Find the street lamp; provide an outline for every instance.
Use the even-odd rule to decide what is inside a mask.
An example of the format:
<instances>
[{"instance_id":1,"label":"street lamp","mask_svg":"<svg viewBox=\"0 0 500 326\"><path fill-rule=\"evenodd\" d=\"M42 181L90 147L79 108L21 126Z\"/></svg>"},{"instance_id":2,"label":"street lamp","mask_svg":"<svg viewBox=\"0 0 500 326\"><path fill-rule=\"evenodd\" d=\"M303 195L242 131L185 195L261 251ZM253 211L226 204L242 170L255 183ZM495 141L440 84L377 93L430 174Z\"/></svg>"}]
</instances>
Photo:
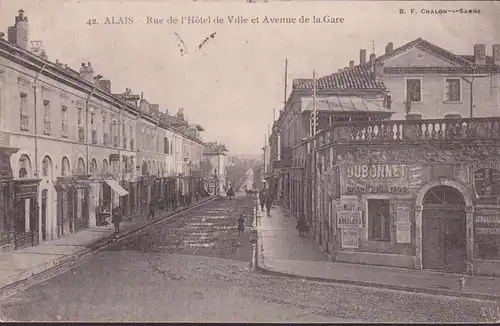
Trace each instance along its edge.
<instances>
[{"instance_id":1,"label":"street lamp","mask_svg":"<svg viewBox=\"0 0 500 326\"><path fill-rule=\"evenodd\" d=\"M214 172L214 195L218 195L218 180L217 169L215 169Z\"/></svg>"}]
</instances>

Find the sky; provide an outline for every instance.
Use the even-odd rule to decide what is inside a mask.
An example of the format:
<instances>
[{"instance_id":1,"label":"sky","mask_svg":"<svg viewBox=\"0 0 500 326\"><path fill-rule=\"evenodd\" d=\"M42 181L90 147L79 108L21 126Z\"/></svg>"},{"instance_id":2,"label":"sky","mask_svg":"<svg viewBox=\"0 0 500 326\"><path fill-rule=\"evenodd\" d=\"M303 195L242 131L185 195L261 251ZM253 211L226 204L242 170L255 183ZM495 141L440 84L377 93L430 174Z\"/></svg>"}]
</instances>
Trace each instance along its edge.
<instances>
[{"instance_id":1,"label":"sky","mask_svg":"<svg viewBox=\"0 0 500 326\"><path fill-rule=\"evenodd\" d=\"M359 61L359 49L367 49L368 57L374 45L376 55L383 54L387 42L393 42L395 48L420 37L457 54L472 54L474 43L486 44L487 54L491 56L491 45L500 42L500 3L484 1L480 2L438 1L425 2L341 1L273 1L266 3L246 3L242 0L211 1L87 0L0 0L0 31L7 32L7 27L12 25L19 9L23 9L29 20L30 40L41 40L51 61L58 60L78 70L82 62L91 62L97 73L111 80L113 93L120 93L130 87L134 93L144 93L144 98L175 115L178 108L182 108L189 121L203 126L206 130L203 134L204 140L224 143L232 154L260 154L273 119L273 109L277 117L285 98L285 58L288 59L287 97L294 78L312 78L312 71L316 70L317 76L329 74L347 66L350 60ZM275 18L343 17L343 23L262 23L264 16ZM168 18L185 16L223 17L224 23L186 24L167 24ZM481 9L480 14L447 14L443 15L421 14L421 9L445 9ZM134 24L104 24L107 17L133 17ZM241 16L249 21L244 24L230 24L227 16ZM147 24L147 16L164 19L164 24ZM184 42L187 54L181 55L179 38ZM209 41L200 50L197 46L208 37ZM250 23L253 17L258 17L261 23ZM95 19L99 24L86 24L90 19ZM413 8L419 14L409 14ZM407 14L400 14L400 9L406 10Z\"/></svg>"}]
</instances>

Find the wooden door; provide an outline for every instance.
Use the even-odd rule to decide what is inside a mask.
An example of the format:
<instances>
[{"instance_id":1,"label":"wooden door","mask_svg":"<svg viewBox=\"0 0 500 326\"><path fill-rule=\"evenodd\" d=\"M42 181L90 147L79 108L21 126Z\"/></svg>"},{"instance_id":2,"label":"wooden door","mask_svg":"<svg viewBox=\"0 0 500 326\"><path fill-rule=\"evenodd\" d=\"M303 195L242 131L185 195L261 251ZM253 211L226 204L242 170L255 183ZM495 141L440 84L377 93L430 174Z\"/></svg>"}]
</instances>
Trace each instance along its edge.
<instances>
[{"instance_id":1,"label":"wooden door","mask_svg":"<svg viewBox=\"0 0 500 326\"><path fill-rule=\"evenodd\" d=\"M48 210L47 203L48 191L49 190L45 189L42 191L41 214L41 231L42 241L46 241L47 239L47 208Z\"/></svg>"},{"instance_id":2,"label":"wooden door","mask_svg":"<svg viewBox=\"0 0 500 326\"><path fill-rule=\"evenodd\" d=\"M435 216L433 210L424 210L423 215L423 236L424 236L422 256L423 262L423 267L427 269L431 269L442 270L444 267L444 260L442 244L441 227L441 220L439 217Z\"/></svg>"}]
</instances>

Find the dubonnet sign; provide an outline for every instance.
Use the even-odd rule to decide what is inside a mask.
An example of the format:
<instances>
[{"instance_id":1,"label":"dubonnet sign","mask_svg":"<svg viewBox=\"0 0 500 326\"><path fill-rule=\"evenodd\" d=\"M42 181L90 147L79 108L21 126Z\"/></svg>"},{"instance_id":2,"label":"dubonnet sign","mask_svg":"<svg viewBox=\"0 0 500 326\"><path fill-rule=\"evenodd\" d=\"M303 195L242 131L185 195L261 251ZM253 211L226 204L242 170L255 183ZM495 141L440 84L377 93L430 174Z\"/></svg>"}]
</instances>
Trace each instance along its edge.
<instances>
[{"instance_id":1,"label":"dubonnet sign","mask_svg":"<svg viewBox=\"0 0 500 326\"><path fill-rule=\"evenodd\" d=\"M402 194L409 193L409 181L407 169L407 166L403 164L359 164L355 165L350 165L345 168L346 184L346 193L351 194L374 193L395 193Z\"/></svg>"}]
</instances>

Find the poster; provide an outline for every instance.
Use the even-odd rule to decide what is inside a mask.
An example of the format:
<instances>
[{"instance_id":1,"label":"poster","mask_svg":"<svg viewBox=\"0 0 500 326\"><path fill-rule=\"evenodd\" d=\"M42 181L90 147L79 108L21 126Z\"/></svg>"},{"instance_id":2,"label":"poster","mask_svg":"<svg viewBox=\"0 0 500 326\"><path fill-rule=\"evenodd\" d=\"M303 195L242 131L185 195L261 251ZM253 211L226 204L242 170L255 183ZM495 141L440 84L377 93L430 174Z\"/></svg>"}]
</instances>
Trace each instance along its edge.
<instances>
[{"instance_id":1,"label":"poster","mask_svg":"<svg viewBox=\"0 0 500 326\"><path fill-rule=\"evenodd\" d=\"M411 243L411 223L396 223L396 233L397 243Z\"/></svg>"},{"instance_id":2,"label":"poster","mask_svg":"<svg viewBox=\"0 0 500 326\"><path fill-rule=\"evenodd\" d=\"M342 227L341 236L341 242L342 248L349 249L357 249L358 247L358 227L356 226L347 226L343 228Z\"/></svg>"}]
</instances>

